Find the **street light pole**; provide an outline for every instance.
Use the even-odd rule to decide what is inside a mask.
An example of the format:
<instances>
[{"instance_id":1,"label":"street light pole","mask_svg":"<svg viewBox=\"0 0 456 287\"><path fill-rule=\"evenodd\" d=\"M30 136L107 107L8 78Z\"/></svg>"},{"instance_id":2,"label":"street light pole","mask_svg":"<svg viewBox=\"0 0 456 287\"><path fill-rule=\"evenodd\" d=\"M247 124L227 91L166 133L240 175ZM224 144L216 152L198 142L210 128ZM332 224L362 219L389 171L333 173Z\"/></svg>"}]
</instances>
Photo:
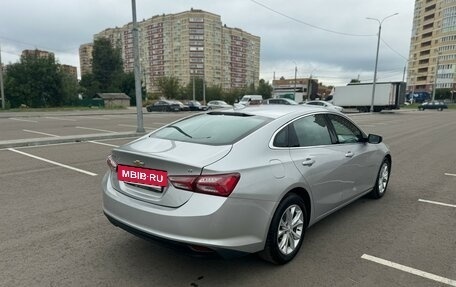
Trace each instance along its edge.
<instances>
[{"instance_id":1,"label":"street light pole","mask_svg":"<svg viewBox=\"0 0 456 287\"><path fill-rule=\"evenodd\" d=\"M375 62L374 75L372 91L371 103L370 112L373 113L374 109L375 88L376 87L377 73L378 60L379 52L379 48L381 36L381 31L382 23L387 19L396 15L398 15L398 13L394 13L394 14L388 16L384 18L380 21L380 19L367 17L366 19L371 20L377 21L379 25L378 32L378 36L376 52L376 58Z\"/></svg>"},{"instance_id":2,"label":"street light pole","mask_svg":"<svg viewBox=\"0 0 456 287\"><path fill-rule=\"evenodd\" d=\"M1 103L3 111L5 108L5 97L4 93L3 78L3 67L1 59L1 46L0 48L0 85Z\"/></svg>"},{"instance_id":3,"label":"street light pole","mask_svg":"<svg viewBox=\"0 0 456 287\"><path fill-rule=\"evenodd\" d=\"M296 89L297 73L297 66L295 66L295 70L294 81L293 98L294 101L296 98Z\"/></svg>"},{"instance_id":4,"label":"street light pole","mask_svg":"<svg viewBox=\"0 0 456 287\"><path fill-rule=\"evenodd\" d=\"M136 18L136 1L132 0L132 7L133 29L133 42L134 64L135 86L136 105L137 113L137 132L140 133L145 132L143 124L142 102L141 87L140 71L139 54L139 35L138 26Z\"/></svg>"}]
</instances>

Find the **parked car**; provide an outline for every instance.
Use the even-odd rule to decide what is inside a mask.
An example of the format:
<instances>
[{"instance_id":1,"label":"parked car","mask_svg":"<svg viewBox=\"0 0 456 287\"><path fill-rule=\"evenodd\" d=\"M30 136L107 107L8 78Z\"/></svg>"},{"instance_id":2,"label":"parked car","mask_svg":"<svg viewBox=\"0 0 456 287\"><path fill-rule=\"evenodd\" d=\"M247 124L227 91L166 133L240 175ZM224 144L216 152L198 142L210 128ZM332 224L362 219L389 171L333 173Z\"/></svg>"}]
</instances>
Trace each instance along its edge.
<instances>
[{"instance_id":1,"label":"parked car","mask_svg":"<svg viewBox=\"0 0 456 287\"><path fill-rule=\"evenodd\" d=\"M413 92L415 93L410 93L406 94L406 100L411 103L422 103L430 100L431 98L431 94L427 92Z\"/></svg>"},{"instance_id":2,"label":"parked car","mask_svg":"<svg viewBox=\"0 0 456 287\"><path fill-rule=\"evenodd\" d=\"M153 104L146 107L146 109L148 112L157 111L172 111L176 112L180 111L180 105L174 102L175 101L163 100L159 100Z\"/></svg>"},{"instance_id":3,"label":"parked car","mask_svg":"<svg viewBox=\"0 0 456 287\"><path fill-rule=\"evenodd\" d=\"M167 125L132 142L113 149L107 160L109 168L103 179L103 210L108 219L115 225L135 234L154 239L176 243L200 251L214 251L222 254L259 252L261 257L277 264L283 264L291 261L300 249L306 229L333 212L367 194L374 198L381 198L386 191L391 169L391 155L381 136L372 134L367 135L345 115L321 107L311 106L264 105L260 107L247 107L243 109L201 113Z\"/></svg>"},{"instance_id":4,"label":"parked car","mask_svg":"<svg viewBox=\"0 0 456 287\"><path fill-rule=\"evenodd\" d=\"M447 109L448 107L444 102L438 101L431 101L429 102L424 102L418 106L418 109L422 111L423 111L426 109L435 109L439 111L443 111L443 109Z\"/></svg>"},{"instance_id":5,"label":"parked car","mask_svg":"<svg viewBox=\"0 0 456 287\"><path fill-rule=\"evenodd\" d=\"M261 103L266 104L273 104L290 105L298 105L298 103L290 99L286 98L268 98L270 99L266 99Z\"/></svg>"},{"instance_id":6,"label":"parked car","mask_svg":"<svg viewBox=\"0 0 456 287\"><path fill-rule=\"evenodd\" d=\"M208 109L218 109L229 108L233 108L233 106L229 104L228 105L225 101L217 100L212 100L214 101L209 101L207 104Z\"/></svg>"},{"instance_id":7,"label":"parked car","mask_svg":"<svg viewBox=\"0 0 456 287\"><path fill-rule=\"evenodd\" d=\"M188 111L190 110L189 106L184 104L180 101L175 101L177 100L173 101L179 105L180 112L181 111Z\"/></svg>"},{"instance_id":8,"label":"parked car","mask_svg":"<svg viewBox=\"0 0 456 287\"><path fill-rule=\"evenodd\" d=\"M187 104L189 108L189 110L194 111L205 111L209 108L206 106L201 104L200 102L196 101L189 101Z\"/></svg>"},{"instance_id":9,"label":"parked car","mask_svg":"<svg viewBox=\"0 0 456 287\"><path fill-rule=\"evenodd\" d=\"M253 105L258 105L262 103L263 99L262 95L244 95L238 103L244 106Z\"/></svg>"},{"instance_id":10,"label":"parked car","mask_svg":"<svg viewBox=\"0 0 456 287\"><path fill-rule=\"evenodd\" d=\"M304 105L308 105L319 106L324 107L330 110L333 110L338 112L342 112L343 110L343 108L339 106L333 105L332 103L325 101L316 100L314 101L309 101L301 103Z\"/></svg>"}]
</instances>

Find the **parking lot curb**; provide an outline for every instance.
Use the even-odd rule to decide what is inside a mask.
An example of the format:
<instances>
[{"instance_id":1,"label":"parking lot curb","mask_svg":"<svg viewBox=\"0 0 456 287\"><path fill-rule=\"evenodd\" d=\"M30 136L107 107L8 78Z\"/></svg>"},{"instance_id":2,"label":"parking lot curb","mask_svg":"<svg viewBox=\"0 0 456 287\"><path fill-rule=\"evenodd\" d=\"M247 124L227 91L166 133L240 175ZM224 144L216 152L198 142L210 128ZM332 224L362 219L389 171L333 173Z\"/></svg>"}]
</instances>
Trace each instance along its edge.
<instances>
[{"instance_id":1,"label":"parking lot curb","mask_svg":"<svg viewBox=\"0 0 456 287\"><path fill-rule=\"evenodd\" d=\"M22 139L16 140L0 141L0 149L19 147L37 146L44 145L65 143L78 142L83 142L97 140L114 139L118 138L139 137L144 135L147 133L129 132L120 132L116 133L112 133L94 134L63 136L50 138L48 137L44 138Z\"/></svg>"}]
</instances>

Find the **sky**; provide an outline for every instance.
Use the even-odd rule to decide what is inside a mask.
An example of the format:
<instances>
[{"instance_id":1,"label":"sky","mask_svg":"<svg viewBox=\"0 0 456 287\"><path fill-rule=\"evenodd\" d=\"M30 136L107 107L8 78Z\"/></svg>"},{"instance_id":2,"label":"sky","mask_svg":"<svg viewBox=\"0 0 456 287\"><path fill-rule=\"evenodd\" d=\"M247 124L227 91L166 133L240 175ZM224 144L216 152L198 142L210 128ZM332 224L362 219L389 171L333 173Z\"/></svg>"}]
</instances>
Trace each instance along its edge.
<instances>
[{"instance_id":1,"label":"sky","mask_svg":"<svg viewBox=\"0 0 456 287\"><path fill-rule=\"evenodd\" d=\"M260 63L260 77L270 82L281 77L293 78L296 68L298 77L309 77L316 78L325 85L346 85L352 78L367 82L373 81L379 22L365 18L374 18L380 21L393 14L398 14L382 21L379 51L377 81L401 81L409 53L414 5L415 0L289 0L285 1L269 0L164 0L160 1L136 0L137 16L138 21L157 15L183 12L192 9L200 9L220 15L222 23L234 28L239 28L261 38ZM79 45L93 41L93 35L109 27L122 26L132 21L131 0L0 0L0 36L1 58L4 64L18 62L22 49L40 49L54 52L59 63L79 67Z\"/></svg>"}]
</instances>

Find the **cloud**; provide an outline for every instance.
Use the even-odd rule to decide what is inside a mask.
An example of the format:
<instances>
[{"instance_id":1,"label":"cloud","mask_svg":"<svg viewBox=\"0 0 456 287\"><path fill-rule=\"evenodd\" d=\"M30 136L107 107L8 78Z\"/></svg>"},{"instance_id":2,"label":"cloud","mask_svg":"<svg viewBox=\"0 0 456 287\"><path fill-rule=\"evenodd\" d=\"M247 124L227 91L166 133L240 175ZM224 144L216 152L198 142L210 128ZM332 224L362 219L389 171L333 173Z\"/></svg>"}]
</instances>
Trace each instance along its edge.
<instances>
[{"instance_id":1,"label":"cloud","mask_svg":"<svg viewBox=\"0 0 456 287\"><path fill-rule=\"evenodd\" d=\"M392 79L401 79L403 67L408 56L414 4L413 0L396 1L392 0L331 0L311 1L237 0L228 1L194 0L154 1L136 0L138 21L157 15L182 12L192 8L200 9L220 15L223 23L230 27L238 27L250 33L261 37L261 66L260 75L270 81L274 72L281 73L286 77L294 76L294 65L305 75L315 69L315 75L321 74L330 83L340 82L359 74L366 78L373 72L377 39L378 23L364 19L367 17L382 18L397 12L400 14L386 20L382 27L382 38L394 51L382 42L380 48L379 71L384 71ZM5 51L2 55L4 63L17 61L21 50L38 48L53 51L61 63L78 65L78 49L80 45L92 41L93 35L109 27L122 26L132 20L131 2L123 0L94 0L90 1L70 0L63 1L51 0L32 1L22 0L7 0L0 12L0 43ZM360 37L342 35L325 31L325 29L351 34L372 35ZM311 27L305 23L321 28Z\"/></svg>"}]
</instances>

